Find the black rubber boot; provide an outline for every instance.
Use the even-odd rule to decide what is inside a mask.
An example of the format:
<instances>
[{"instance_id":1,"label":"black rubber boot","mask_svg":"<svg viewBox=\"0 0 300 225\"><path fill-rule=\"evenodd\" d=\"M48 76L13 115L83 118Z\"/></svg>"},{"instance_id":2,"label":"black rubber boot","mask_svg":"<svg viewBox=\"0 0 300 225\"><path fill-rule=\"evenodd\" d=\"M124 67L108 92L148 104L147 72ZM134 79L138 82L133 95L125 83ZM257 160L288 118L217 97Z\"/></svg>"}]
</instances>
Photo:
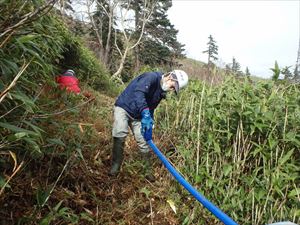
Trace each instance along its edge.
<instances>
[{"instance_id":1,"label":"black rubber boot","mask_svg":"<svg viewBox=\"0 0 300 225\"><path fill-rule=\"evenodd\" d=\"M152 167L151 152L146 152L148 153L141 153L142 155L142 159L144 167L144 172L145 178L151 182L154 182L155 181L155 177L153 173Z\"/></svg>"},{"instance_id":2,"label":"black rubber boot","mask_svg":"<svg viewBox=\"0 0 300 225\"><path fill-rule=\"evenodd\" d=\"M116 176L119 174L123 159L123 155L124 149L125 138L120 138L114 137L113 140L112 158L112 163L111 168L109 174L111 176Z\"/></svg>"}]
</instances>

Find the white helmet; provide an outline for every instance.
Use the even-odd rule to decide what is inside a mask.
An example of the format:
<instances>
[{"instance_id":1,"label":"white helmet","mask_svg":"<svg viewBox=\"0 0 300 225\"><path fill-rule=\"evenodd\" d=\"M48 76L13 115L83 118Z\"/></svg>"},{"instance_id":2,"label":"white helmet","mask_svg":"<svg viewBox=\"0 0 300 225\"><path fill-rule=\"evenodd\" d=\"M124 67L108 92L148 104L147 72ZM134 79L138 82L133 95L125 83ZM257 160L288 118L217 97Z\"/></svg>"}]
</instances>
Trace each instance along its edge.
<instances>
[{"instance_id":1,"label":"white helmet","mask_svg":"<svg viewBox=\"0 0 300 225\"><path fill-rule=\"evenodd\" d=\"M75 76L75 72L73 70L69 69L62 74L65 76Z\"/></svg>"},{"instance_id":2,"label":"white helmet","mask_svg":"<svg viewBox=\"0 0 300 225\"><path fill-rule=\"evenodd\" d=\"M175 87L175 91L177 95L179 91L179 90L186 86L188 82L188 75L182 70L174 70L170 73L172 77L176 82L177 80Z\"/></svg>"}]
</instances>

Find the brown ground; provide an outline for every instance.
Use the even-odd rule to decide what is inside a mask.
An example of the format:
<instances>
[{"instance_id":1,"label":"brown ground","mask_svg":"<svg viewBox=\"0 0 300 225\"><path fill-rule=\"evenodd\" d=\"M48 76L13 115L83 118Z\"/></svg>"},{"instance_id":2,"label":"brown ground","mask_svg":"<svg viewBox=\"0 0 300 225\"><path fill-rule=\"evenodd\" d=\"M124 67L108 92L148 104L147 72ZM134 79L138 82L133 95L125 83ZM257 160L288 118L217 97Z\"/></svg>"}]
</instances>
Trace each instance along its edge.
<instances>
[{"instance_id":1,"label":"brown ground","mask_svg":"<svg viewBox=\"0 0 300 225\"><path fill-rule=\"evenodd\" d=\"M138 150L132 135L127 139L125 159L119 178L110 178L107 173L110 166L111 128L113 99L106 96L93 93L97 99L80 108L80 114L75 116L64 114L55 117L55 122L70 123L78 127L76 132L74 128L66 129L65 134L70 140L81 138L82 152L74 151L68 156L64 156L65 147L57 146L54 154L47 154L37 159L23 155L25 164L9 183L10 187L0 197L0 224L25 224L75 224L78 220L77 224L153 224L158 225L179 224L177 216L172 210L167 202L168 193L170 185L171 177L156 157L153 155L155 174L157 178L156 182L151 183L144 178L141 172L142 166L139 160ZM55 187L46 204L39 209L37 199L41 199L47 190L51 190L54 184ZM11 174L11 167L7 166L3 173L7 178ZM55 134L55 128L50 123L47 128L48 133ZM97 119L93 118L92 109L102 113ZM79 128L82 137L74 137ZM56 110L63 109L66 105L60 104ZM7 161L13 162L8 156ZM64 166L66 168L61 175Z\"/></svg>"}]
</instances>

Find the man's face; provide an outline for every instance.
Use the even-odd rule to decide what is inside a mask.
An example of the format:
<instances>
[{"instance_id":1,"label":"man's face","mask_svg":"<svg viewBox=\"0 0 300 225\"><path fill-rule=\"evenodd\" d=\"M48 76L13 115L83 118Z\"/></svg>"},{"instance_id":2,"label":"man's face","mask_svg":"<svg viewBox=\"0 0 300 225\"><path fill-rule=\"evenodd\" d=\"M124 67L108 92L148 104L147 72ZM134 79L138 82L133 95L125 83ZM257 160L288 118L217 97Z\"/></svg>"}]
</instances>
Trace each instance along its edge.
<instances>
[{"instance_id":1,"label":"man's face","mask_svg":"<svg viewBox=\"0 0 300 225\"><path fill-rule=\"evenodd\" d=\"M166 91L175 91L175 86L177 81L173 79L171 75L167 75L169 76L164 77L164 82L163 80L165 87L166 85L167 89Z\"/></svg>"}]
</instances>

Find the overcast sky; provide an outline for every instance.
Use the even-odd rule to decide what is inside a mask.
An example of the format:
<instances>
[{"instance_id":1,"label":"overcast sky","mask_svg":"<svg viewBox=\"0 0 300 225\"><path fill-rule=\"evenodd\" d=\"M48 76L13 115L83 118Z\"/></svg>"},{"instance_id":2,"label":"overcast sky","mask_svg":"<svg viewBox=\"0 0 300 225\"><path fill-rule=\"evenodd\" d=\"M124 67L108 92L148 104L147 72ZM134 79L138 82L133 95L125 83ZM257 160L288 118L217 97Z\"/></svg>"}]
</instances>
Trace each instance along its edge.
<instances>
[{"instance_id":1,"label":"overcast sky","mask_svg":"<svg viewBox=\"0 0 300 225\"><path fill-rule=\"evenodd\" d=\"M244 72L247 65L250 73L262 77L271 77L272 73L269 68L273 68L276 59L280 67L289 66L294 66L297 59L297 53L299 45L300 19L300 0L264 1L228 1L224 0L220 1L188 0L173 0L173 5L168 12L169 18L171 22L179 32L178 39L185 47L187 57L207 62L207 55L201 52L207 49L208 36L211 34L216 41L219 48L219 57L222 62L227 63L231 63L234 56L241 65Z\"/></svg>"}]
</instances>

